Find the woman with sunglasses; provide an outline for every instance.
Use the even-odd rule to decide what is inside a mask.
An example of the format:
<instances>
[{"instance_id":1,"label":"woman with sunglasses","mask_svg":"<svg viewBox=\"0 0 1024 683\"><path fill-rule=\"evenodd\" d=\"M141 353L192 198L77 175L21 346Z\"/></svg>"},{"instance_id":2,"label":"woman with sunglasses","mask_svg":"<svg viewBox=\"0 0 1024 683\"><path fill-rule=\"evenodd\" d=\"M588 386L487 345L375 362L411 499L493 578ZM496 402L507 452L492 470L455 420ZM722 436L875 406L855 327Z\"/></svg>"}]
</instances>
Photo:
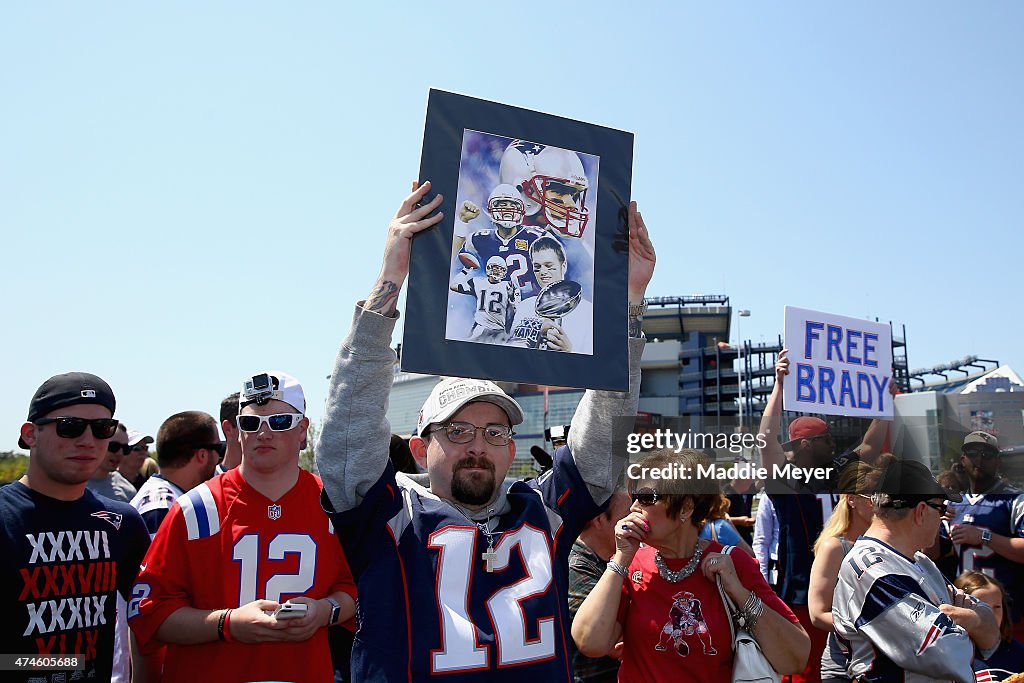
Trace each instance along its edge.
<instances>
[{"instance_id":1,"label":"woman with sunglasses","mask_svg":"<svg viewBox=\"0 0 1024 683\"><path fill-rule=\"evenodd\" d=\"M578 611L572 627L572 635L583 655L602 656L622 640L624 644L619 682L683 681L724 682L732 681L732 646L728 615L715 583L719 576L725 591L739 608L773 668L782 674L802 672L809 652L809 638L790 609L770 590L753 558L741 552L722 554L723 545L697 537L720 494L718 481L690 475L709 462L696 451L685 450L677 454L667 450L647 457L638 465L641 478L631 482L633 503L629 514L616 525L616 551L598 583ZM678 478L655 478L663 472L678 473Z\"/></svg>"},{"instance_id":2,"label":"woman with sunglasses","mask_svg":"<svg viewBox=\"0 0 1024 683\"><path fill-rule=\"evenodd\" d=\"M808 607L813 626L828 632L828 639L821 657L821 683L845 683L851 680L847 673L848 653L840 644L832 630L832 611L833 595L842 561L857 540L870 526L873 516L873 506L870 495L877 486L882 471L865 463L855 462L844 468L837 479L838 489L843 492L813 547L814 559L811 571L808 596Z\"/></svg>"}]
</instances>

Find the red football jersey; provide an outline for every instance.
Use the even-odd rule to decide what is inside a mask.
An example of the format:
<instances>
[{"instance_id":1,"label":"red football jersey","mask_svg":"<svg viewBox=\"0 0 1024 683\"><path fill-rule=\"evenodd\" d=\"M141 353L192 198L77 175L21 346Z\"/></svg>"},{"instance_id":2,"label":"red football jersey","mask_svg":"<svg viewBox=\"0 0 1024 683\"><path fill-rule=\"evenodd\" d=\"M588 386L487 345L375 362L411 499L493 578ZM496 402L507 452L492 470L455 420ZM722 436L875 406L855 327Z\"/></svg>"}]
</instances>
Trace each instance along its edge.
<instances>
[{"instance_id":1,"label":"red football jersey","mask_svg":"<svg viewBox=\"0 0 1024 683\"><path fill-rule=\"evenodd\" d=\"M130 625L145 650L163 644L155 634L166 618L182 606L203 609L235 608L261 598L281 602L301 595L318 600L341 589L355 598L356 590L342 548L320 503L321 479L302 470L296 485L277 501L272 501L251 487L236 468L191 490L177 500L155 536L141 568L128 611ZM322 629L305 642L278 642L253 645L216 641L195 645L167 644L163 681L193 683L196 679L224 681L281 680L333 680L332 666L326 629Z\"/></svg>"}]
</instances>

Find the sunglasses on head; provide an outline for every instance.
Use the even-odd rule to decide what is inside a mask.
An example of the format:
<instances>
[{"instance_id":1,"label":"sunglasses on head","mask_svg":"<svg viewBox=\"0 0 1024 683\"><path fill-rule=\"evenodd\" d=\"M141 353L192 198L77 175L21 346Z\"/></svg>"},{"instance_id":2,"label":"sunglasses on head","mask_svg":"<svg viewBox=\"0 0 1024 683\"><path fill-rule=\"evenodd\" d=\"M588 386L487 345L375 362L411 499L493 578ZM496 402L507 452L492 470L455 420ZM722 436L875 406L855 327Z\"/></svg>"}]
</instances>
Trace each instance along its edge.
<instances>
[{"instance_id":1,"label":"sunglasses on head","mask_svg":"<svg viewBox=\"0 0 1024 683\"><path fill-rule=\"evenodd\" d=\"M631 493L632 502L639 502L641 506L649 506L653 505L658 501L664 498L664 496L653 489L649 488L641 488Z\"/></svg>"},{"instance_id":2,"label":"sunglasses on head","mask_svg":"<svg viewBox=\"0 0 1024 683\"><path fill-rule=\"evenodd\" d=\"M304 415L300 413L281 413L267 416L251 415L238 415L236 418L236 423L240 431L250 433L259 431L264 423L268 425L271 431L280 432L290 430L300 423Z\"/></svg>"},{"instance_id":3,"label":"sunglasses on head","mask_svg":"<svg viewBox=\"0 0 1024 683\"><path fill-rule=\"evenodd\" d=\"M124 455L127 455L134 449L126 443L123 444L112 441L108 443L108 452L112 454L120 452Z\"/></svg>"},{"instance_id":4,"label":"sunglasses on head","mask_svg":"<svg viewBox=\"0 0 1024 683\"><path fill-rule=\"evenodd\" d=\"M55 429L58 436L62 438L79 438L88 426L91 430L93 435L97 439L110 439L115 433L119 424L118 420L111 418L103 418L90 420L78 417L55 417L51 418L42 418L34 421L35 425L55 424Z\"/></svg>"}]
</instances>

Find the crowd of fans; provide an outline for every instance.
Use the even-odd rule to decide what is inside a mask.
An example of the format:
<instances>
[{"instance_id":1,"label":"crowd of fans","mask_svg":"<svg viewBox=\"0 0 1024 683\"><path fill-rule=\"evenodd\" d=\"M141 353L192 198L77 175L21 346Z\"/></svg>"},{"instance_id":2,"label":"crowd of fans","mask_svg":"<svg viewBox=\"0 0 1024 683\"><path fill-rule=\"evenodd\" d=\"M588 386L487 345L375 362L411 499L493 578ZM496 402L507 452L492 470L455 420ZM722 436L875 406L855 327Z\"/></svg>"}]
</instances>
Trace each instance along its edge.
<instances>
[{"instance_id":1,"label":"crowd of fans","mask_svg":"<svg viewBox=\"0 0 1024 683\"><path fill-rule=\"evenodd\" d=\"M733 681L733 626L750 632L773 670L789 681L1000 681L1024 670L1024 618L1015 598L1024 579L1024 494L1002 478L998 441L983 431L965 437L956 471L936 480L923 465L885 453L887 423L872 421L858 447L838 455L827 422L807 415L782 426L781 392L789 367L783 352L760 428L768 437L761 464L829 465L836 475L827 481L676 479L622 480L612 463L612 417L637 413L643 301L656 262L653 247L635 203L629 207L629 391L588 391L542 474L528 481L505 481L516 452L513 428L524 420L520 405L489 380L449 378L439 382L424 403L416 433L409 441L392 435L385 416L395 357L390 347L398 294L408 273L411 238L441 220L426 182L405 199L389 226L381 272L368 297L355 306L352 326L337 355L316 454L319 477L298 468L309 424L302 385L284 371L257 372L221 404L219 419L199 410L169 416L152 437L117 422L115 394L103 379L81 371L51 377L33 395L18 444L30 451L28 473L0 491L1 590L9 607L0 642L18 664L8 681L420 681ZM688 450L646 454L642 471L707 465L707 454Z\"/></svg>"}]
</instances>

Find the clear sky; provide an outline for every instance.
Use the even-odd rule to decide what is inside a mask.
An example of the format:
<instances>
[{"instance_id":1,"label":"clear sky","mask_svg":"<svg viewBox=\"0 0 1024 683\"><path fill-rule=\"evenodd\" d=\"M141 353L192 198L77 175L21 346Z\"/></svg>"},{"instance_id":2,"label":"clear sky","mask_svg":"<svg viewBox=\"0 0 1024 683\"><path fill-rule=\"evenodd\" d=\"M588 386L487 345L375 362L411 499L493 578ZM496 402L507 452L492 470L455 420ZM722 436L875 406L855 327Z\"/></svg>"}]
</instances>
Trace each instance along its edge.
<instances>
[{"instance_id":1,"label":"clear sky","mask_svg":"<svg viewBox=\"0 0 1024 683\"><path fill-rule=\"evenodd\" d=\"M1020 268L1024 245L1024 82L1024 4L1014 2L598 3L337 2L5 3L0 18L0 220L3 242L1 450L13 449L33 391L51 374L72 370L95 371L114 386L123 422L153 433L167 415L191 408L215 413L221 399L260 369L284 369L304 382L312 418L319 418L336 346L348 327L353 304L369 290L379 266L384 227L417 173L428 88L436 87L635 132L633 187L660 256L650 295L725 293L753 315L743 321L744 337L775 339L785 304L907 324L910 366L930 366L972 353L1023 368Z\"/></svg>"}]
</instances>

